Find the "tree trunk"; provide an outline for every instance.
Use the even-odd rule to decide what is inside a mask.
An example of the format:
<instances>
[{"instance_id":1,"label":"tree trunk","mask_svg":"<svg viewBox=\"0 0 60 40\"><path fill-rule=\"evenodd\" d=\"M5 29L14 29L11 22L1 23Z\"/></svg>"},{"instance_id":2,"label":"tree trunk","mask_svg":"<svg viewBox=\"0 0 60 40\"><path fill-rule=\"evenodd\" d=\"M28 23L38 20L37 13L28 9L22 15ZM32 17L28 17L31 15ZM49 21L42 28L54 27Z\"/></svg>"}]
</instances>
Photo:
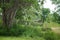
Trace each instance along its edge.
<instances>
[{"instance_id":1,"label":"tree trunk","mask_svg":"<svg viewBox=\"0 0 60 40\"><path fill-rule=\"evenodd\" d=\"M3 19L3 25L7 27L8 29L12 26L15 16L16 12L15 14L17 7L18 9L18 3L17 5L18 1L16 0L14 1L14 5L12 7L8 8L3 7L3 11L2 15ZM3 1L6 2L7 2L7 0ZM8 0L8 2L9 2L9 1Z\"/></svg>"}]
</instances>

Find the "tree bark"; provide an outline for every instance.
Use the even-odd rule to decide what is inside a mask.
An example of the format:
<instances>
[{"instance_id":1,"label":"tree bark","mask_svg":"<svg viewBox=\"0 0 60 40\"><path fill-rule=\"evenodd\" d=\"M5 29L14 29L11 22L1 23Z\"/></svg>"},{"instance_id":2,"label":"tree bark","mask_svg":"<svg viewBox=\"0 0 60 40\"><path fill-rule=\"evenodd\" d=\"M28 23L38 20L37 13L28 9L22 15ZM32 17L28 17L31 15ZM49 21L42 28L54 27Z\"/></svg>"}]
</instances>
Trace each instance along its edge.
<instances>
[{"instance_id":1,"label":"tree bark","mask_svg":"<svg viewBox=\"0 0 60 40\"><path fill-rule=\"evenodd\" d=\"M12 26L15 16L16 13L15 13L18 7L18 1L16 0L14 1L14 5L12 7L8 8L3 7L3 11L2 15L3 19L3 25L7 27L8 29ZM6 0L5 0L4 2L10 2Z\"/></svg>"}]
</instances>

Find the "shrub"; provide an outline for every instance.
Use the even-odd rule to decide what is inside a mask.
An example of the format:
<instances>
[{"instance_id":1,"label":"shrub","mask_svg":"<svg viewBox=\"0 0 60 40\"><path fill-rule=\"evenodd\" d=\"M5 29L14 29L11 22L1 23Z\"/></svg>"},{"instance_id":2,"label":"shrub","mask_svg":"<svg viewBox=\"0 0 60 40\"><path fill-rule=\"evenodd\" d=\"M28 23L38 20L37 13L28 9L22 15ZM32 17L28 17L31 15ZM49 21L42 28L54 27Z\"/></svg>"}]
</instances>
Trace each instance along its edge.
<instances>
[{"instance_id":1,"label":"shrub","mask_svg":"<svg viewBox=\"0 0 60 40\"><path fill-rule=\"evenodd\" d=\"M15 26L11 27L8 31L7 28L3 28L1 25L0 29L0 35L3 36L18 36L22 35L24 31L25 31L23 27L19 25L13 25Z\"/></svg>"},{"instance_id":2,"label":"shrub","mask_svg":"<svg viewBox=\"0 0 60 40\"><path fill-rule=\"evenodd\" d=\"M43 35L43 37L47 40L57 40L58 38L57 34L53 33L55 32L50 31L46 31Z\"/></svg>"},{"instance_id":3,"label":"shrub","mask_svg":"<svg viewBox=\"0 0 60 40\"><path fill-rule=\"evenodd\" d=\"M52 31L50 28L45 28L41 27L43 28L39 27L35 27L31 26L28 27L24 25L14 24L13 27L11 27L9 31L5 28L4 29L1 25L0 30L0 35L3 36L22 36L29 37L33 38L38 37L42 38L46 40L58 40L58 36L59 38L60 36L59 36L53 32Z\"/></svg>"},{"instance_id":4,"label":"shrub","mask_svg":"<svg viewBox=\"0 0 60 40\"><path fill-rule=\"evenodd\" d=\"M47 28L43 28L39 27L40 28L36 27L25 27L25 31L24 31L23 35L31 37L43 37L43 35L44 35L46 31L51 31L51 29L49 28L45 29Z\"/></svg>"}]
</instances>

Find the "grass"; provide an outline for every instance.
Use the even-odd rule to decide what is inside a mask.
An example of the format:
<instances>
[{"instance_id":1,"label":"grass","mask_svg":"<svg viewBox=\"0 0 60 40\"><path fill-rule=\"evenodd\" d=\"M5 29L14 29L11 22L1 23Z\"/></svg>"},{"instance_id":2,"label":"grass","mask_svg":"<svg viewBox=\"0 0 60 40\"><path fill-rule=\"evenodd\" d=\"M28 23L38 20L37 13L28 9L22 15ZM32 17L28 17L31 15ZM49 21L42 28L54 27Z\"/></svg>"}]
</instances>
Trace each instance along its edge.
<instances>
[{"instance_id":1,"label":"grass","mask_svg":"<svg viewBox=\"0 0 60 40\"><path fill-rule=\"evenodd\" d=\"M0 37L0 40L45 40L43 38L35 37L37 38L25 37Z\"/></svg>"},{"instance_id":2,"label":"grass","mask_svg":"<svg viewBox=\"0 0 60 40\"><path fill-rule=\"evenodd\" d=\"M46 27L60 27L60 24L53 22L47 23L49 22L45 22L43 26Z\"/></svg>"},{"instance_id":3,"label":"grass","mask_svg":"<svg viewBox=\"0 0 60 40\"><path fill-rule=\"evenodd\" d=\"M53 22L47 23L49 22L45 22L43 26L46 27L47 27L51 28L53 32L60 34L60 24Z\"/></svg>"}]
</instances>

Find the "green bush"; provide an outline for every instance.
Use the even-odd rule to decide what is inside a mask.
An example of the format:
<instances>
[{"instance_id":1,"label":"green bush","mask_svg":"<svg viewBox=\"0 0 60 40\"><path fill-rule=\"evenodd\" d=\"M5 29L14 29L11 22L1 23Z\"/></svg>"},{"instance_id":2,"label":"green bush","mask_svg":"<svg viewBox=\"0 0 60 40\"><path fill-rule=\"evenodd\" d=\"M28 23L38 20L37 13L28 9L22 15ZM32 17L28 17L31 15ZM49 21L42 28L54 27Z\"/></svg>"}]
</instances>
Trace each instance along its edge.
<instances>
[{"instance_id":1,"label":"green bush","mask_svg":"<svg viewBox=\"0 0 60 40\"><path fill-rule=\"evenodd\" d=\"M25 32L24 33L23 32L24 36L33 37L31 38L36 37L41 37L45 39L46 40L57 40L59 36L53 32L52 31L50 28L39 28L35 27L37 28L31 27L27 27ZM59 40L60 40L60 39L59 38Z\"/></svg>"},{"instance_id":2,"label":"green bush","mask_svg":"<svg viewBox=\"0 0 60 40\"><path fill-rule=\"evenodd\" d=\"M37 28L31 27L25 27L25 33L24 31L23 35L26 36L32 37L41 36L41 34L40 29L38 32Z\"/></svg>"},{"instance_id":3,"label":"green bush","mask_svg":"<svg viewBox=\"0 0 60 40\"><path fill-rule=\"evenodd\" d=\"M39 37L43 37L43 35L44 35L46 31L51 31L51 29L47 29L39 27L40 28L36 27L25 27L25 31L24 31L23 35L31 37L37 37L35 36Z\"/></svg>"},{"instance_id":4,"label":"green bush","mask_svg":"<svg viewBox=\"0 0 60 40\"><path fill-rule=\"evenodd\" d=\"M42 27L43 28L39 27L28 26L30 27L23 25L16 24L18 25L14 24L13 27L10 28L10 30L6 30L8 29L2 27L1 25L0 28L0 36L22 36L34 38L35 37L39 37L45 39L45 40L60 40L60 37L59 35L58 37L58 35L53 32L52 31L50 28L44 28ZM59 37L59 38L59 39L57 38Z\"/></svg>"},{"instance_id":5,"label":"green bush","mask_svg":"<svg viewBox=\"0 0 60 40\"><path fill-rule=\"evenodd\" d=\"M50 31L46 31L44 35L43 33L43 37L47 40L57 40L58 38L57 34L53 33L55 32Z\"/></svg>"},{"instance_id":6,"label":"green bush","mask_svg":"<svg viewBox=\"0 0 60 40\"><path fill-rule=\"evenodd\" d=\"M3 36L18 36L22 35L24 31L25 31L23 27L18 25L13 25L15 26L11 27L8 31L6 27L5 28L1 26L0 29L0 35Z\"/></svg>"}]
</instances>

